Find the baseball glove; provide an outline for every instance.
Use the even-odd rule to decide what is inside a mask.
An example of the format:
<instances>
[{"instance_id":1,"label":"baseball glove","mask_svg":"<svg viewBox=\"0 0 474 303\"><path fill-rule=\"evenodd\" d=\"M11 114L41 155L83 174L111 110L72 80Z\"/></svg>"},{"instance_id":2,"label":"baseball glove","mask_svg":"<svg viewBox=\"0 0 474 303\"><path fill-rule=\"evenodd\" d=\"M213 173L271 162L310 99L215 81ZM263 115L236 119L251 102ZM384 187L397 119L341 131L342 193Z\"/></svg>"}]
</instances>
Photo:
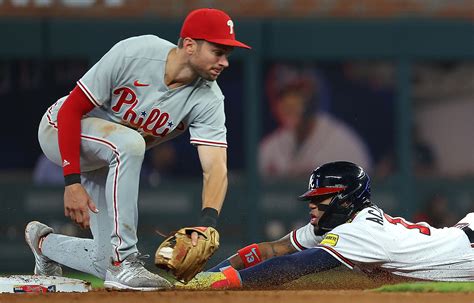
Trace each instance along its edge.
<instances>
[{"instance_id":1,"label":"baseball glove","mask_svg":"<svg viewBox=\"0 0 474 303\"><path fill-rule=\"evenodd\" d=\"M170 271L179 280L185 283L189 281L199 272L203 269L208 260L219 247L219 235L216 229L209 227L186 227L179 230L173 235L165 239L155 252L155 265L160 268ZM197 245L193 247L191 240L191 233L196 231L199 235Z\"/></svg>"}]
</instances>

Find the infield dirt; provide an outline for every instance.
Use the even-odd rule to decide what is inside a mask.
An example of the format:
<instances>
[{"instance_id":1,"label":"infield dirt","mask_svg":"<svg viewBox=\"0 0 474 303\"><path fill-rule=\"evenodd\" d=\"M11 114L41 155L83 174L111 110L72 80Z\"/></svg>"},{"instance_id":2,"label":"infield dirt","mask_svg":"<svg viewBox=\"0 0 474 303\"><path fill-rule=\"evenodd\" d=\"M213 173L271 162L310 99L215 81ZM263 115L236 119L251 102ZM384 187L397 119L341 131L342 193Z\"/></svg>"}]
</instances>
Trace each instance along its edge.
<instances>
[{"instance_id":1,"label":"infield dirt","mask_svg":"<svg viewBox=\"0 0 474 303\"><path fill-rule=\"evenodd\" d=\"M403 302L430 303L474 303L474 293L378 293L366 290L275 290L253 291L185 291L135 292L108 292L104 290L98 290L83 294L77 293L19 294L0 294L0 303L37 303L41 302L54 303L111 303L179 303L183 302L202 303L216 303L220 302L231 303L260 303L265 302L278 303L282 302L301 303L315 302L334 303L362 302L373 303L399 303Z\"/></svg>"}]
</instances>

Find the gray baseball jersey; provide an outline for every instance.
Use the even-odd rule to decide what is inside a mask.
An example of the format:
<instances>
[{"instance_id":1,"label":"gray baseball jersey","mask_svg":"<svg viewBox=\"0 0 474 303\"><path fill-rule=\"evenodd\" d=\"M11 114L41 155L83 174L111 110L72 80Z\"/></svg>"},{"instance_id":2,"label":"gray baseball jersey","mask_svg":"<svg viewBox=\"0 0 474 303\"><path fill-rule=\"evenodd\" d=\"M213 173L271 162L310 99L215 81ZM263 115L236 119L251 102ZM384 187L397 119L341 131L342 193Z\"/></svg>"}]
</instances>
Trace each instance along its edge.
<instances>
[{"instance_id":1,"label":"gray baseball jersey","mask_svg":"<svg viewBox=\"0 0 474 303\"><path fill-rule=\"evenodd\" d=\"M154 35L145 35L127 39L118 43L95 64L77 83L96 108L87 115L100 118L122 124L137 130L145 139L148 148L152 146L173 138L182 133L189 127L190 143L227 147L223 95L217 83L199 78L193 83L170 90L165 84L164 79L166 62L169 51L177 46ZM51 112L51 119L56 121L57 112L67 97L61 98Z\"/></svg>"},{"instance_id":2,"label":"gray baseball jersey","mask_svg":"<svg viewBox=\"0 0 474 303\"><path fill-rule=\"evenodd\" d=\"M314 247L321 247L349 268L359 267L362 271L369 273L380 270L404 277L442 281L474 281L474 250L465 232L459 228L455 227L437 229L424 222L416 223L408 222L402 218L390 216L375 206L363 209L351 223L346 223L336 227L322 238L314 235L313 227L310 223L290 233L290 237L295 248L299 250ZM474 213L470 213L457 224L474 228Z\"/></svg>"}]
</instances>

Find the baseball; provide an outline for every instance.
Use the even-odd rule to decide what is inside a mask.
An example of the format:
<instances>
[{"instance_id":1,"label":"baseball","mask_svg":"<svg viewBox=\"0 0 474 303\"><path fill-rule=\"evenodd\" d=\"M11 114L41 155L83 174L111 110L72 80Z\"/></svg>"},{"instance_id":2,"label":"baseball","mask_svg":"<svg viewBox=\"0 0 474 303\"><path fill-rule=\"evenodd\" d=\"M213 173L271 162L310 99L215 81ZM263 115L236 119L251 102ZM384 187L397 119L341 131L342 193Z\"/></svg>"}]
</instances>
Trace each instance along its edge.
<instances>
[{"instance_id":1,"label":"baseball","mask_svg":"<svg viewBox=\"0 0 474 303\"><path fill-rule=\"evenodd\" d=\"M171 259L173 251L174 250L170 247L165 247L161 248L158 252L158 254L167 259Z\"/></svg>"}]
</instances>

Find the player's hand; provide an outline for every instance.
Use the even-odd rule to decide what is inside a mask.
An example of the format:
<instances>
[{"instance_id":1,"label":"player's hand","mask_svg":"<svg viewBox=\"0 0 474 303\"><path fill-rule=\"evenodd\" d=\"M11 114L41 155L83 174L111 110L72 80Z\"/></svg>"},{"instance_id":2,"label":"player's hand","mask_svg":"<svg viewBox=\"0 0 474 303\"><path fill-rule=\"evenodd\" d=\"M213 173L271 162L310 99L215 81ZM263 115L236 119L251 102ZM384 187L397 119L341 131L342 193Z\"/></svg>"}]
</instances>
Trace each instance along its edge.
<instances>
[{"instance_id":1,"label":"player's hand","mask_svg":"<svg viewBox=\"0 0 474 303\"><path fill-rule=\"evenodd\" d=\"M191 238L192 246L196 247L194 246L196 246L198 242L199 234L196 232L192 232L191 234Z\"/></svg>"},{"instance_id":2,"label":"player's hand","mask_svg":"<svg viewBox=\"0 0 474 303\"><path fill-rule=\"evenodd\" d=\"M89 228L90 222L89 210L95 213L99 212L89 195L81 184L77 183L65 187L64 200L64 206L65 216L69 217L83 228Z\"/></svg>"}]
</instances>

